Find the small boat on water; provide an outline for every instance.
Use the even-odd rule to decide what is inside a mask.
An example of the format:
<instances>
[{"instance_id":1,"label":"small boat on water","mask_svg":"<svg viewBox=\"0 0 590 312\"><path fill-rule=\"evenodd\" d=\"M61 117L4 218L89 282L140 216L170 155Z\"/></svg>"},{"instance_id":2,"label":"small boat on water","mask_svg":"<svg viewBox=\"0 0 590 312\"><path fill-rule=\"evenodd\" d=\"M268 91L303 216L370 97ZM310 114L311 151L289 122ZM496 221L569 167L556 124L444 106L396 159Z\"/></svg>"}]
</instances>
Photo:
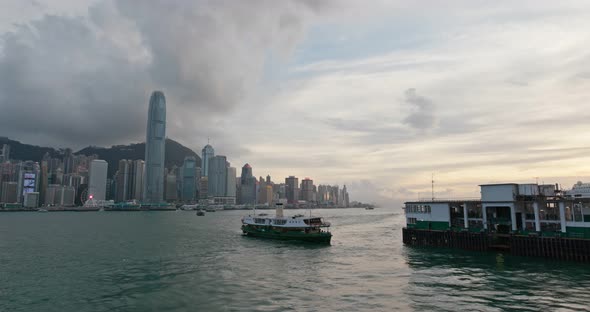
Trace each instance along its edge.
<instances>
[{"instance_id":1,"label":"small boat on water","mask_svg":"<svg viewBox=\"0 0 590 312\"><path fill-rule=\"evenodd\" d=\"M203 216L205 215L205 211L201 210L198 210L196 214L198 216Z\"/></svg>"},{"instance_id":2,"label":"small boat on water","mask_svg":"<svg viewBox=\"0 0 590 312\"><path fill-rule=\"evenodd\" d=\"M196 205L183 205L179 208L182 210L197 210L198 206L198 205L194 204Z\"/></svg>"},{"instance_id":3,"label":"small boat on water","mask_svg":"<svg viewBox=\"0 0 590 312\"><path fill-rule=\"evenodd\" d=\"M48 210L44 208L40 208L36 211L41 212L48 212Z\"/></svg>"},{"instance_id":4,"label":"small boat on water","mask_svg":"<svg viewBox=\"0 0 590 312\"><path fill-rule=\"evenodd\" d=\"M331 240L332 235L329 230L330 222L324 222L323 218L310 216L297 215L289 217L283 216L283 208L282 204L277 204L276 209L276 214L274 217L258 215L250 215L242 218L242 232L247 236L285 240L292 240L308 242L329 244Z\"/></svg>"},{"instance_id":5,"label":"small boat on water","mask_svg":"<svg viewBox=\"0 0 590 312\"><path fill-rule=\"evenodd\" d=\"M365 210L374 210L374 207L365 207Z\"/></svg>"}]
</instances>

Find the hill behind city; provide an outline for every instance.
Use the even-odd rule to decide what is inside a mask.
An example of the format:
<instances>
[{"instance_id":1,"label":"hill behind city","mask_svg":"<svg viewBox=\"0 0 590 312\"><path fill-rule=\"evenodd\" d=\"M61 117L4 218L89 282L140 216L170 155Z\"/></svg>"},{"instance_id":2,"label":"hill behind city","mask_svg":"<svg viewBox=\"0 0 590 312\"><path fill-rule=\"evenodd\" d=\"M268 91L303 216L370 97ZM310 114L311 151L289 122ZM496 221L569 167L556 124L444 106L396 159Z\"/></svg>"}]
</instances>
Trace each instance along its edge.
<instances>
[{"instance_id":1,"label":"hill behind city","mask_svg":"<svg viewBox=\"0 0 590 312\"><path fill-rule=\"evenodd\" d=\"M74 153L76 154L91 155L96 154L101 159L107 161L109 165L108 172L108 176L112 177L117 169L119 160L124 159L136 160L137 159L144 159L145 155L145 143L134 143L127 145L116 145L109 147L103 147L89 146ZM57 149L50 147L44 147L22 143L5 137L0 137L0 145L6 144L10 145L10 154L12 159L25 160L41 161L45 153L49 153L52 157L57 157L64 152L62 149ZM174 165L181 166L186 156L194 156L197 160L197 166L201 165L201 158L191 149L171 139L166 139L165 155L166 163L166 167L170 167Z\"/></svg>"}]
</instances>

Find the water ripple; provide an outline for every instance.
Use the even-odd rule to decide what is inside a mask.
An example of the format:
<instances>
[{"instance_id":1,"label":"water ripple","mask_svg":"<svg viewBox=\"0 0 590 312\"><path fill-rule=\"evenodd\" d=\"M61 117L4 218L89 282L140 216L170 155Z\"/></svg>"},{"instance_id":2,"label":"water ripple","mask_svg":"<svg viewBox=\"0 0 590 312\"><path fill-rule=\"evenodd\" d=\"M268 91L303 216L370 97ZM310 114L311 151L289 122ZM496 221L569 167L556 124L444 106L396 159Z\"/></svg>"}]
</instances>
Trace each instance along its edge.
<instances>
[{"instance_id":1,"label":"water ripple","mask_svg":"<svg viewBox=\"0 0 590 312\"><path fill-rule=\"evenodd\" d=\"M209 212L205 217L197 217L192 213L147 212L143 213L83 213L44 214L16 213L0 217L0 311L409 311L507 311L576 311L587 310L590 293L590 274L585 265L574 263L564 263L490 253L464 252L440 249L406 248L401 245L402 215L385 209L368 210L317 210L333 223L333 246L318 246L250 238L242 236L239 229L240 211Z\"/></svg>"}]
</instances>

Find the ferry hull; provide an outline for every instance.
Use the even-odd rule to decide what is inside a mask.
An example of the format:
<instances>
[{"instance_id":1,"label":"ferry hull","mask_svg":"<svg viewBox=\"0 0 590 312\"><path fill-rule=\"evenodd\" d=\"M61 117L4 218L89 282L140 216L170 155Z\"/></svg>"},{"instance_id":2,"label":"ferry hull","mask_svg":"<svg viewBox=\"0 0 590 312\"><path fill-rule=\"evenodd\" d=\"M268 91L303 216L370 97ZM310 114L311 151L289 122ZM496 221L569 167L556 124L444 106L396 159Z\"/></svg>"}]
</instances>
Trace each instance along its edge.
<instances>
[{"instance_id":1,"label":"ferry hull","mask_svg":"<svg viewBox=\"0 0 590 312\"><path fill-rule=\"evenodd\" d=\"M299 232L281 232L275 231L271 229L267 230L261 230L252 228L246 225L243 225L242 228L243 233L248 236L264 238L282 240L286 240L299 241L313 243L326 244L330 244L331 239L332 235L328 232L316 233L309 233L307 234Z\"/></svg>"}]
</instances>

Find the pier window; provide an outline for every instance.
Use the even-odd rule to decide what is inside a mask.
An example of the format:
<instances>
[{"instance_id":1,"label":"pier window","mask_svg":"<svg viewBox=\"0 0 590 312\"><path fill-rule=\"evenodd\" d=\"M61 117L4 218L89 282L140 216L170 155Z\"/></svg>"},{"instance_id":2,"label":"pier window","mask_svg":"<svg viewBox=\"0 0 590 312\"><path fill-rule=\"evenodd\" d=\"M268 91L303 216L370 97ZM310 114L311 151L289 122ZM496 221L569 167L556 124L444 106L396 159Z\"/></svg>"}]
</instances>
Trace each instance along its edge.
<instances>
[{"instance_id":1,"label":"pier window","mask_svg":"<svg viewBox=\"0 0 590 312\"><path fill-rule=\"evenodd\" d=\"M534 211L533 202L526 202L524 203L525 219L528 220L533 220L535 219L535 215Z\"/></svg>"},{"instance_id":2,"label":"pier window","mask_svg":"<svg viewBox=\"0 0 590 312\"><path fill-rule=\"evenodd\" d=\"M573 211L570 203L565 203L565 213L566 221L573 221Z\"/></svg>"},{"instance_id":3,"label":"pier window","mask_svg":"<svg viewBox=\"0 0 590 312\"><path fill-rule=\"evenodd\" d=\"M540 209L540 220L552 220L550 221L560 220L558 204L555 202L546 202L543 208Z\"/></svg>"},{"instance_id":4,"label":"pier window","mask_svg":"<svg viewBox=\"0 0 590 312\"><path fill-rule=\"evenodd\" d=\"M482 208L481 204L477 204L475 205L470 205L470 207L468 209L468 218L479 218L479 219L483 218L482 209Z\"/></svg>"},{"instance_id":5,"label":"pier window","mask_svg":"<svg viewBox=\"0 0 590 312\"><path fill-rule=\"evenodd\" d=\"M406 207L406 213L431 213L431 207L430 205L416 204L407 204Z\"/></svg>"},{"instance_id":6,"label":"pier window","mask_svg":"<svg viewBox=\"0 0 590 312\"><path fill-rule=\"evenodd\" d=\"M583 222L583 204L581 203L575 203L573 206L573 218L575 222Z\"/></svg>"}]
</instances>

